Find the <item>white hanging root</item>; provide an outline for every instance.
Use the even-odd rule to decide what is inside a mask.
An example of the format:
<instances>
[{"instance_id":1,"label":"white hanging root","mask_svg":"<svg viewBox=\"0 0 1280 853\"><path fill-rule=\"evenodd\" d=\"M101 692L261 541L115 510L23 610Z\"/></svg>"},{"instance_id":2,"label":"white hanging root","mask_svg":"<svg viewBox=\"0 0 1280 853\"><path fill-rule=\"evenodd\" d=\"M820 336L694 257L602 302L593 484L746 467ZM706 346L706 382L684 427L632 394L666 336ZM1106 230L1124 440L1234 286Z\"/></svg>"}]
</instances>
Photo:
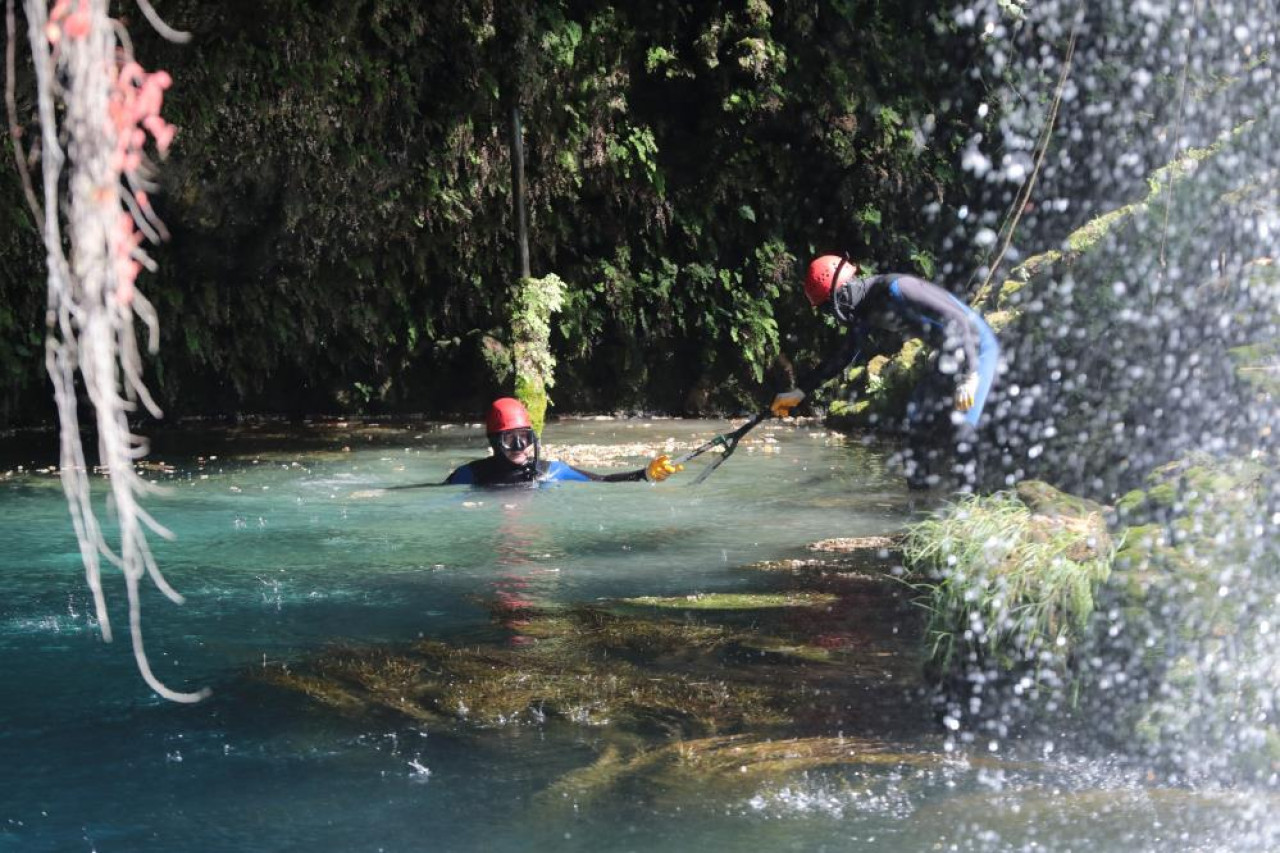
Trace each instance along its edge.
<instances>
[{"instance_id":1,"label":"white hanging root","mask_svg":"<svg viewBox=\"0 0 1280 853\"><path fill-rule=\"evenodd\" d=\"M157 318L153 307L136 291L134 281L141 266L155 267L139 246L144 235L154 238L164 233L142 189L150 186L142 148L149 138L163 155L175 130L158 115L169 76L163 72L148 74L134 62L122 28L108 16L108 0L55 0L51 10L45 0L24 0L37 83L42 152L43 230L48 266L46 365L53 382L60 423L61 477L104 639L113 639L101 578L101 559L119 567L126 581L133 651L143 679L161 696L179 702L197 702L210 691L178 692L163 685L150 668L141 633L139 583L146 574L167 597L180 604L183 599L165 580L149 549L146 528L164 537L172 535L140 508L139 497L156 489L138 475L133 461L146 453L144 441L130 433L127 418L139 401L158 418L161 413L144 385L135 332L135 317L147 327L152 352L157 344ZM93 410L99 438L99 459L108 476L119 532L118 553L108 545L92 503L88 467L80 438L75 379L78 370ZM138 0L146 16L163 34L176 33L161 23L146 0Z\"/></svg>"}]
</instances>

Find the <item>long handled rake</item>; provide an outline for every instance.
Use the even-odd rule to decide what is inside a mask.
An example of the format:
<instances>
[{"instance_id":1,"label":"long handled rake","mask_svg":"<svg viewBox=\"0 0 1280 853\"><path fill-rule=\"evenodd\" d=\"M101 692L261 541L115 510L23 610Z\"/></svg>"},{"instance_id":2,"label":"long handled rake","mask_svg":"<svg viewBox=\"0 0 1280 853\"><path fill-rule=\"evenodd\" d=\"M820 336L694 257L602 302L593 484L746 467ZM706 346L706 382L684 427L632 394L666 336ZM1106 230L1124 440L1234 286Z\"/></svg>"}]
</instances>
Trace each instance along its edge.
<instances>
[{"instance_id":1,"label":"long handled rake","mask_svg":"<svg viewBox=\"0 0 1280 853\"><path fill-rule=\"evenodd\" d=\"M697 485L707 479L735 451L738 444L744 436L764 420L770 417L772 413L768 408L756 414L752 419L732 432L717 435L698 447L672 460L673 464L681 465L717 447L723 448L723 453L708 465L690 485Z\"/></svg>"}]
</instances>

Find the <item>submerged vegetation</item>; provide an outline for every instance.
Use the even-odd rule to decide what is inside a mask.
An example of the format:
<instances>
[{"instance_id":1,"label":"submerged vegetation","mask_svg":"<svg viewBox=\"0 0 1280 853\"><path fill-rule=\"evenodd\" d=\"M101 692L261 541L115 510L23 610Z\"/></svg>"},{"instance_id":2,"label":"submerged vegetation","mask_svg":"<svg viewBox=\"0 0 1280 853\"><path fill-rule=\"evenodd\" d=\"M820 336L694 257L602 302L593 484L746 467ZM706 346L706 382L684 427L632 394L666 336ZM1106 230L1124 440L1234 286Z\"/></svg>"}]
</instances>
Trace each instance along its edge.
<instances>
[{"instance_id":1,"label":"submerged vegetation","mask_svg":"<svg viewBox=\"0 0 1280 853\"><path fill-rule=\"evenodd\" d=\"M696 801L740 801L760 791L762 785L781 786L789 779L806 778L827 770L862 773L862 779L850 778L844 792L852 797L873 793L890 778L914 772L969 766L969 761L892 743L852 737L827 737L760 739L741 734L687 740L625 756L616 748L606 748L594 764L563 777L541 795L540 801L547 806L562 806L567 802L576 808L604 794L615 795L621 788L634 797L638 792L660 809ZM1000 762L987 761L988 765L999 766Z\"/></svg>"},{"instance_id":2,"label":"submerged vegetation","mask_svg":"<svg viewBox=\"0 0 1280 853\"><path fill-rule=\"evenodd\" d=\"M575 725L599 729L604 745L597 762L565 778L546 793L578 799L642 776L677 774L689 784L714 784L719 788L785 778L828 766L934 766L943 759L863 739L857 732L909 733L928 725L923 704L915 714L900 710L917 681L916 619L899 584L884 570L875 586L837 571L848 564L833 561L834 574L798 573L782 578L753 570L754 583L773 591L622 600L588 606L559 607L501 597L487 602L496 630L487 641L462 645L426 640L408 645L334 649L308 660L256 670L253 677L347 715L387 714L420 723L466 729L519 725Z\"/></svg>"},{"instance_id":3,"label":"submerged vegetation","mask_svg":"<svg viewBox=\"0 0 1280 853\"><path fill-rule=\"evenodd\" d=\"M915 680L908 632L866 627L864 614L843 599L852 594L865 604L867 586L796 576L789 591L622 599L609 606L545 607L531 601L498 599L485 603L502 629L490 644L460 647L426 640L404 648L336 649L306 663L269 668L260 677L346 712L392 711L415 719L464 722L486 726L559 720L682 737L799 725L812 714L808 694L830 694L833 715L848 716L847 702L837 697L871 690L894 702ZM897 661L857 660L877 632L898 648ZM898 607L899 589L890 583L879 587L880 610L899 613L903 629L912 623L911 614ZM791 611L817 608L827 617L791 616ZM778 679L779 666L786 669L787 679ZM681 618L663 614L679 609Z\"/></svg>"}]
</instances>

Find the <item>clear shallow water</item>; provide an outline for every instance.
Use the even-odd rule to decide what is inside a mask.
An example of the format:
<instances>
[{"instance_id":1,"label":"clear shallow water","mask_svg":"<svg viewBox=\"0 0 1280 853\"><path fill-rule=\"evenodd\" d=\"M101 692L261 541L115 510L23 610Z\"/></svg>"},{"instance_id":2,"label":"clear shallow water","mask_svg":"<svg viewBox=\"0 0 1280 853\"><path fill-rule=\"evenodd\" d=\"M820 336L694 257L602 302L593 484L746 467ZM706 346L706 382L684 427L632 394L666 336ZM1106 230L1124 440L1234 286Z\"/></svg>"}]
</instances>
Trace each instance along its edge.
<instances>
[{"instance_id":1,"label":"clear shallow water","mask_svg":"<svg viewBox=\"0 0 1280 853\"><path fill-rule=\"evenodd\" d=\"M708 482L690 489L693 469L663 484L564 484L539 490L488 492L457 488L384 488L440 481L454 466L484 453L479 429L418 427L357 431L191 438L151 454L171 467L154 475L172 489L152 507L178 538L155 546L167 578L188 600L181 608L148 591L143 621L156 674L179 690L211 685L215 696L198 706L176 706L154 698L137 675L126 640L101 642L56 477L15 473L0 482L0 648L6 683L0 706L0 849L17 851L358 850L900 850L1000 850L1269 849L1277 838L1271 794L1164 791L1104 762L1046 752L1043 745L1000 744L997 755L1029 751L1037 763L986 764L945 757L941 732L926 724L898 748L930 759L920 764L814 771L788 780L689 793L634 780L588 802L546 797L554 781L597 760L608 733L561 722L484 729L345 719L243 677L263 664L296 661L333 643L402 642L424 637L464 643L496 638L484 601L505 590L565 604L636 595L679 595L758 588L760 576L740 569L751 562L805 555L804 545L823 538L888 534L909 518L908 495L884 469L884 450L832 439L819 429L760 428L778 452L744 446ZM567 421L547 428L551 446L703 440L725 423ZM111 589L116 632L127 626L119 585Z\"/></svg>"}]
</instances>

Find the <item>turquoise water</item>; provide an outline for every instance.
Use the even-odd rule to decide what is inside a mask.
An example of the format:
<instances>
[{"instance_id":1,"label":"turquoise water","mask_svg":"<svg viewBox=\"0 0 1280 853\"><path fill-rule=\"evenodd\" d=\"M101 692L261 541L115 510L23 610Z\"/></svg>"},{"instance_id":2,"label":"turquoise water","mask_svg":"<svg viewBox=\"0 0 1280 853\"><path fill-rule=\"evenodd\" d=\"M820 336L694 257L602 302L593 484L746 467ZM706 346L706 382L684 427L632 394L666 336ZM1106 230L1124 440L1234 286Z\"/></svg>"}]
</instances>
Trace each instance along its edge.
<instances>
[{"instance_id":1,"label":"turquoise water","mask_svg":"<svg viewBox=\"0 0 1280 853\"><path fill-rule=\"evenodd\" d=\"M746 590L761 582L748 563L800 556L817 539L892 533L911 516L908 493L885 469L886 450L808 428L764 427L704 484L690 488L694 469L659 485L580 483L502 492L410 486L439 481L455 466L484 452L478 428L414 425L166 435L149 458L166 463L152 477L170 489L150 506L178 538L155 546L166 577L188 600L177 607L149 589L143 604L148 650L157 675L176 689L213 688L211 699L190 707L155 698L138 677L126 639L102 643L56 476L13 468L0 484L0 644L6 684L0 708L0 849L17 851L788 850L1059 850L1270 849L1278 840L1271 795L1159 789L1106 758L1070 755L1047 744L979 744L969 753L946 744L946 733L905 696L900 725L884 726L896 750L930 758L923 763L815 771L729 793L709 790L698 796L633 784L587 802L551 802L542 794L562 775L595 762L608 738L606 729L554 721L484 728L345 718L247 677L264 666L301 660L336 643L405 642L423 637L478 644L502 639L483 602L508 590L563 604L629 596ZM669 439L681 447L727 428L726 422L581 420L553 423L546 432L553 454L635 444L628 468ZM127 625L122 586L113 578L108 592L118 635Z\"/></svg>"}]
</instances>

